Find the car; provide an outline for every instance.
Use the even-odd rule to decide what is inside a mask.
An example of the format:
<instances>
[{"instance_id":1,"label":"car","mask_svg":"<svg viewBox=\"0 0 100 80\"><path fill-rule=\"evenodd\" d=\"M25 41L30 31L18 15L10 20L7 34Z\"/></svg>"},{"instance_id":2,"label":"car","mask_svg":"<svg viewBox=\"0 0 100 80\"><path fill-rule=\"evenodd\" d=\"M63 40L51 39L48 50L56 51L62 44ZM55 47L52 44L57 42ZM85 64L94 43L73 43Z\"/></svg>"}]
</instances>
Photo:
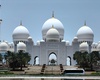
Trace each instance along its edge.
<instances>
[{"instance_id":1,"label":"car","mask_svg":"<svg viewBox=\"0 0 100 80\"><path fill-rule=\"evenodd\" d=\"M69 74L84 74L85 73L84 69L72 69L68 70L70 69L66 70L68 69L64 70L63 74L66 74L64 75Z\"/></svg>"}]
</instances>

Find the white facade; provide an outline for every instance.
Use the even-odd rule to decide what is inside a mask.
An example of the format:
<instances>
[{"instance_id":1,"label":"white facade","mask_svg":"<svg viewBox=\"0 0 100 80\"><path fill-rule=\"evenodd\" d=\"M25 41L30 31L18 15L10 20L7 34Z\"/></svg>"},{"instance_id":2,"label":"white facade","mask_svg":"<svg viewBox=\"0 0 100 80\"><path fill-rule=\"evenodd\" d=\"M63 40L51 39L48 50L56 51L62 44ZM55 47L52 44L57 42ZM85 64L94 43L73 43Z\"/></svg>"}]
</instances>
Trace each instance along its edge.
<instances>
[{"instance_id":1,"label":"white facade","mask_svg":"<svg viewBox=\"0 0 100 80\"><path fill-rule=\"evenodd\" d=\"M72 44L69 43L69 41L65 41L64 38L64 27L62 23L57 19L53 17L49 19L43 24L42 31L42 38L44 39L37 41L37 42L36 46L35 44L34 46L34 42L32 38L32 36L31 38L29 32L21 23L20 26L16 27L15 30L14 30L12 35L13 39L13 43L7 43L8 46L2 45L0 47L0 51L2 51L2 46L3 46L8 49L5 49L5 53L8 50L16 52L21 49L26 51L27 52L31 55L31 59L30 64L35 65L41 65L45 64L47 65L51 65L54 58L55 63L54 61L55 65L63 64L61 65L67 65L67 58L71 59L70 60L70 65L75 65L76 63L77 62L73 60L73 54L77 51L89 51L87 52L96 51L100 51L100 43L93 43L94 35L92 29L84 24L84 26L83 26L78 30L77 35L78 36L75 36L72 42ZM55 55L55 57L50 59L51 55L50 57L51 54ZM0 42L3 43L5 42Z\"/></svg>"}]
</instances>

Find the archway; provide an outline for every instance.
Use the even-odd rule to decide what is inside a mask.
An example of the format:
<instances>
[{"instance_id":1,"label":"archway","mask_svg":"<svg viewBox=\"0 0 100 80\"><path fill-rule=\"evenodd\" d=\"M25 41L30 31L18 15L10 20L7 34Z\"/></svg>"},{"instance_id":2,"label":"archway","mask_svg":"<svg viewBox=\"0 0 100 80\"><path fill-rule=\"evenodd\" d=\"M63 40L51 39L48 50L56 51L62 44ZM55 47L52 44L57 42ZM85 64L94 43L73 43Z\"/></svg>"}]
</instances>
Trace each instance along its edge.
<instances>
[{"instance_id":1,"label":"archway","mask_svg":"<svg viewBox=\"0 0 100 80\"><path fill-rule=\"evenodd\" d=\"M49 55L49 65L57 65L57 55L53 52L52 51Z\"/></svg>"},{"instance_id":2,"label":"archway","mask_svg":"<svg viewBox=\"0 0 100 80\"><path fill-rule=\"evenodd\" d=\"M40 57L36 56L34 58L34 65L39 65L39 58Z\"/></svg>"},{"instance_id":3,"label":"archway","mask_svg":"<svg viewBox=\"0 0 100 80\"><path fill-rule=\"evenodd\" d=\"M67 66L71 66L71 57L69 55L66 59L66 62Z\"/></svg>"}]
</instances>

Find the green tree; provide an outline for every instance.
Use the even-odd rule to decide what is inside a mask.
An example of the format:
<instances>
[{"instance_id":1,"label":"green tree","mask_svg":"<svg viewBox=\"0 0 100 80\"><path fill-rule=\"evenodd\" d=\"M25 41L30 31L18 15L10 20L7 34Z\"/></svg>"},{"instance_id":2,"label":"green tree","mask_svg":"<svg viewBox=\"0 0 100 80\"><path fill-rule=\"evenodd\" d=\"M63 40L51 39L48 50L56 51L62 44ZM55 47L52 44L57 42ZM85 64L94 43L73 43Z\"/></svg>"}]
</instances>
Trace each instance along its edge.
<instances>
[{"instance_id":1,"label":"green tree","mask_svg":"<svg viewBox=\"0 0 100 80\"><path fill-rule=\"evenodd\" d=\"M14 71L17 65L16 64L17 60L17 56L14 52L8 51L7 52L4 56L6 60L7 62L8 60L9 66L13 68Z\"/></svg>"},{"instance_id":2,"label":"green tree","mask_svg":"<svg viewBox=\"0 0 100 80\"><path fill-rule=\"evenodd\" d=\"M76 60L78 66L79 65L81 68L82 66L85 70L86 67L88 67L88 52L83 52L83 53L79 51L76 51L74 55L73 54L73 59Z\"/></svg>"},{"instance_id":3,"label":"green tree","mask_svg":"<svg viewBox=\"0 0 100 80\"><path fill-rule=\"evenodd\" d=\"M2 55L0 53L0 61L2 61Z\"/></svg>"},{"instance_id":4,"label":"green tree","mask_svg":"<svg viewBox=\"0 0 100 80\"><path fill-rule=\"evenodd\" d=\"M30 57L29 53L25 52L22 50L21 50L17 53L18 57L18 62L20 63L20 67L21 71L22 69L23 64L25 68L26 63L27 65L28 63L31 59L31 55Z\"/></svg>"},{"instance_id":5,"label":"green tree","mask_svg":"<svg viewBox=\"0 0 100 80\"><path fill-rule=\"evenodd\" d=\"M23 55L22 62L25 68L25 65L29 64L28 63L31 59L31 57L29 53L25 52Z\"/></svg>"},{"instance_id":6,"label":"green tree","mask_svg":"<svg viewBox=\"0 0 100 80\"><path fill-rule=\"evenodd\" d=\"M99 61L100 59L100 55L98 51L94 51L90 53L89 56L89 62L91 69L92 70L93 70L93 66L96 65L97 65L97 61Z\"/></svg>"},{"instance_id":7,"label":"green tree","mask_svg":"<svg viewBox=\"0 0 100 80\"><path fill-rule=\"evenodd\" d=\"M76 60L77 64L78 66L79 64L81 59L80 56L81 52L80 51L76 51L74 55L73 54L73 59Z\"/></svg>"},{"instance_id":8,"label":"green tree","mask_svg":"<svg viewBox=\"0 0 100 80\"><path fill-rule=\"evenodd\" d=\"M23 50L21 50L17 53L18 61L20 64L20 70L22 70L22 62L23 54Z\"/></svg>"}]
</instances>

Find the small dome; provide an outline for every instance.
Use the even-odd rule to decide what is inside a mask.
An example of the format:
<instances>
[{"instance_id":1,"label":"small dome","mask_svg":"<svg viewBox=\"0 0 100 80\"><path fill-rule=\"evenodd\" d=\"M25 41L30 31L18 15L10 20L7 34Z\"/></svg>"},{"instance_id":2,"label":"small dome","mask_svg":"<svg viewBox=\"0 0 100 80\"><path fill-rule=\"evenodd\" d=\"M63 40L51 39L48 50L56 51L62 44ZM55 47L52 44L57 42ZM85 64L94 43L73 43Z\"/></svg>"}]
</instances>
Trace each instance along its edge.
<instances>
[{"instance_id":1,"label":"small dome","mask_svg":"<svg viewBox=\"0 0 100 80\"><path fill-rule=\"evenodd\" d=\"M99 43L95 43L96 47L98 44Z\"/></svg>"},{"instance_id":2,"label":"small dome","mask_svg":"<svg viewBox=\"0 0 100 80\"><path fill-rule=\"evenodd\" d=\"M40 40L40 42L46 42L44 40Z\"/></svg>"},{"instance_id":3,"label":"small dome","mask_svg":"<svg viewBox=\"0 0 100 80\"><path fill-rule=\"evenodd\" d=\"M93 49L95 46L95 42L93 42L91 46Z\"/></svg>"},{"instance_id":4,"label":"small dome","mask_svg":"<svg viewBox=\"0 0 100 80\"><path fill-rule=\"evenodd\" d=\"M100 51L100 42L97 46L97 51Z\"/></svg>"},{"instance_id":5,"label":"small dome","mask_svg":"<svg viewBox=\"0 0 100 80\"><path fill-rule=\"evenodd\" d=\"M62 40L62 42L67 42L64 40Z\"/></svg>"},{"instance_id":6,"label":"small dome","mask_svg":"<svg viewBox=\"0 0 100 80\"><path fill-rule=\"evenodd\" d=\"M93 42L94 35L92 29L89 27L85 25L83 26L79 29L77 33L78 41L92 41Z\"/></svg>"},{"instance_id":7,"label":"small dome","mask_svg":"<svg viewBox=\"0 0 100 80\"><path fill-rule=\"evenodd\" d=\"M47 31L51 28L52 25L57 29L60 35L61 40L63 40L64 34L64 28L62 23L57 19L53 17L49 19L43 24L42 31L42 36L45 41Z\"/></svg>"},{"instance_id":8,"label":"small dome","mask_svg":"<svg viewBox=\"0 0 100 80\"><path fill-rule=\"evenodd\" d=\"M10 45L13 47L14 47L14 43L12 41Z\"/></svg>"},{"instance_id":9,"label":"small dome","mask_svg":"<svg viewBox=\"0 0 100 80\"><path fill-rule=\"evenodd\" d=\"M32 40L32 37L30 36L29 35L28 40Z\"/></svg>"},{"instance_id":10,"label":"small dome","mask_svg":"<svg viewBox=\"0 0 100 80\"><path fill-rule=\"evenodd\" d=\"M70 44L70 42L68 41L66 41L66 46L69 46Z\"/></svg>"},{"instance_id":11,"label":"small dome","mask_svg":"<svg viewBox=\"0 0 100 80\"><path fill-rule=\"evenodd\" d=\"M98 44L100 44L100 41L98 41Z\"/></svg>"},{"instance_id":12,"label":"small dome","mask_svg":"<svg viewBox=\"0 0 100 80\"><path fill-rule=\"evenodd\" d=\"M81 43L79 47L80 49L80 51L87 51L88 53L89 49L89 44L88 46L87 42L82 42L84 43Z\"/></svg>"},{"instance_id":13,"label":"small dome","mask_svg":"<svg viewBox=\"0 0 100 80\"><path fill-rule=\"evenodd\" d=\"M46 34L46 40L49 41L59 41L60 40L59 36L59 32L56 30L58 29L56 29L52 26L53 27L49 29Z\"/></svg>"},{"instance_id":14,"label":"small dome","mask_svg":"<svg viewBox=\"0 0 100 80\"><path fill-rule=\"evenodd\" d=\"M0 51L8 51L8 47L9 47L7 43L5 42L1 42L0 45Z\"/></svg>"},{"instance_id":15,"label":"small dome","mask_svg":"<svg viewBox=\"0 0 100 80\"><path fill-rule=\"evenodd\" d=\"M17 45L17 51L21 50L26 51L26 44L22 43L24 42L19 42Z\"/></svg>"},{"instance_id":16,"label":"small dome","mask_svg":"<svg viewBox=\"0 0 100 80\"><path fill-rule=\"evenodd\" d=\"M29 36L28 39L28 41L33 41L31 36Z\"/></svg>"},{"instance_id":17,"label":"small dome","mask_svg":"<svg viewBox=\"0 0 100 80\"><path fill-rule=\"evenodd\" d=\"M27 41L27 40L29 36L29 31L27 30L28 29L21 25L17 27L16 27L13 32L12 37L13 35L13 41Z\"/></svg>"},{"instance_id":18,"label":"small dome","mask_svg":"<svg viewBox=\"0 0 100 80\"><path fill-rule=\"evenodd\" d=\"M77 40L79 38L75 37L74 36L74 40Z\"/></svg>"},{"instance_id":19,"label":"small dome","mask_svg":"<svg viewBox=\"0 0 100 80\"><path fill-rule=\"evenodd\" d=\"M76 37L74 37L73 42L77 42L78 40L78 38Z\"/></svg>"},{"instance_id":20,"label":"small dome","mask_svg":"<svg viewBox=\"0 0 100 80\"><path fill-rule=\"evenodd\" d=\"M37 45L40 45L40 41L37 41Z\"/></svg>"}]
</instances>

